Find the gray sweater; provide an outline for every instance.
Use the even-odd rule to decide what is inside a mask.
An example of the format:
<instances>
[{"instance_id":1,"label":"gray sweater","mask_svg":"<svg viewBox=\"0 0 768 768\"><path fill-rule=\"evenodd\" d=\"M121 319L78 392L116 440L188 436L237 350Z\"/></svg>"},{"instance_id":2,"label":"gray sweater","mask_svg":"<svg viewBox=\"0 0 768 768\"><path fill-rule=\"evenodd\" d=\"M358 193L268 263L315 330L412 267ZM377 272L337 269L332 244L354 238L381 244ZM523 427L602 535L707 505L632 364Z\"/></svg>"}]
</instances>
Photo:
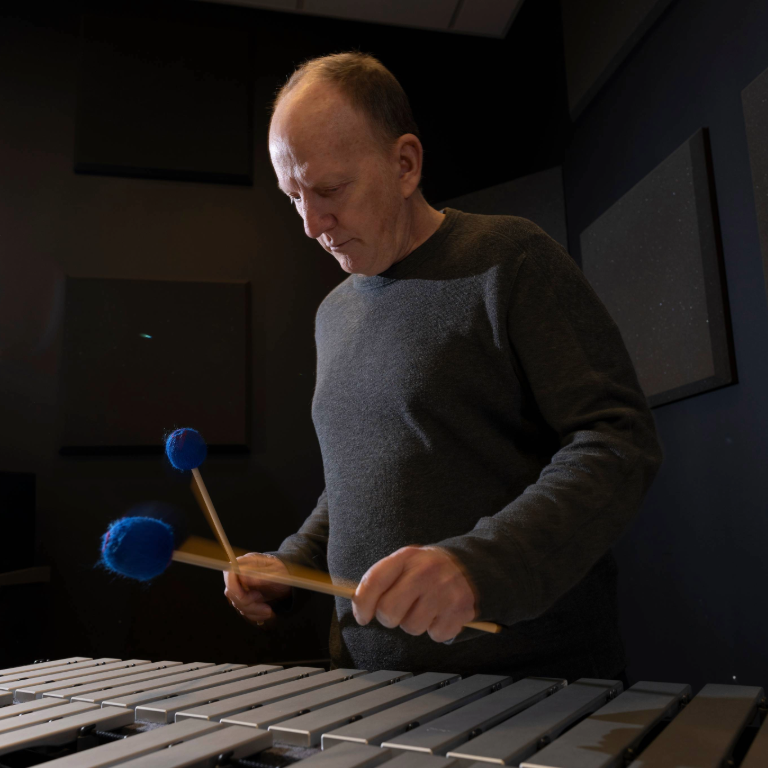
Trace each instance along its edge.
<instances>
[{"instance_id":1,"label":"gray sweater","mask_svg":"<svg viewBox=\"0 0 768 768\"><path fill-rule=\"evenodd\" d=\"M479 672L526 675L614 677L626 664L617 624L615 563L609 550L636 513L662 459L653 421L616 325L566 251L533 222L519 217L472 215L448 208L439 230L402 260L378 276L351 275L323 300L316 317L317 375L312 414L322 453L326 487L303 527L280 546L279 557L356 581L378 560L405 545L439 545L461 561L479 596L478 619L502 623L506 630L494 636L464 631L469 640L445 645L378 625L357 626L348 600L337 598L329 643L334 664L372 670Z\"/></svg>"}]
</instances>

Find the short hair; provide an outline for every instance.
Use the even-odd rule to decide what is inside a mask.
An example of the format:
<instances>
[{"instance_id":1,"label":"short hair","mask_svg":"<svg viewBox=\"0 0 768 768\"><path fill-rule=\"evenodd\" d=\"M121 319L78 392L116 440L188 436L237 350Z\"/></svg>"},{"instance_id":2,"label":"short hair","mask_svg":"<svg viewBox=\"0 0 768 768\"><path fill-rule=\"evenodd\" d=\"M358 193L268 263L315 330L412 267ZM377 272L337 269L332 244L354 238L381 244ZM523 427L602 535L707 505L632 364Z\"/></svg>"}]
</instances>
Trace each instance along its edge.
<instances>
[{"instance_id":1,"label":"short hair","mask_svg":"<svg viewBox=\"0 0 768 768\"><path fill-rule=\"evenodd\" d=\"M383 147L390 148L400 136L409 133L421 138L408 98L395 76L374 56L356 51L328 55L307 60L297 68L277 93L271 107L271 117L281 100L307 78L335 86L349 101L354 108L366 116L373 131Z\"/></svg>"}]
</instances>

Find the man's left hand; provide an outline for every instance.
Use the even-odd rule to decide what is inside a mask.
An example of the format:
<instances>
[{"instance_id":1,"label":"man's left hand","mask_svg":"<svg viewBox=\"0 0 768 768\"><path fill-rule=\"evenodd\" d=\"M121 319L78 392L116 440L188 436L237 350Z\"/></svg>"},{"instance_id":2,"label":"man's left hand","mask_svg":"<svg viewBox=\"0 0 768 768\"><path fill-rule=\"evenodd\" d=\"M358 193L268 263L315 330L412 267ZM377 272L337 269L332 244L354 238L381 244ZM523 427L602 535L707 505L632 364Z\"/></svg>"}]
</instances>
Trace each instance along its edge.
<instances>
[{"instance_id":1,"label":"man's left hand","mask_svg":"<svg viewBox=\"0 0 768 768\"><path fill-rule=\"evenodd\" d=\"M458 635L464 624L474 620L476 612L476 596L461 568L447 552L436 547L407 546L377 562L363 576L352 601L353 613L359 624L366 625L375 617L384 627L393 628L399 626L408 634L421 635L426 631L435 642L444 642Z\"/></svg>"}]
</instances>

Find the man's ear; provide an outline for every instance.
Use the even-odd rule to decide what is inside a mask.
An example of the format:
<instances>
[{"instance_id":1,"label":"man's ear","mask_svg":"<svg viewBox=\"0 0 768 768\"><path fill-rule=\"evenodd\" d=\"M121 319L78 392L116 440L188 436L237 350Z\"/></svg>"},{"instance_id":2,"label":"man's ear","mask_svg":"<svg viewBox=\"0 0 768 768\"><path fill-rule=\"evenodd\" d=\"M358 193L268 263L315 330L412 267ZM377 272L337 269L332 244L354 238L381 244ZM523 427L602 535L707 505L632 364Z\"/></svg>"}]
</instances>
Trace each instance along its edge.
<instances>
[{"instance_id":1,"label":"man's ear","mask_svg":"<svg viewBox=\"0 0 768 768\"><path fill-rule=\"evenodd\" d=\"M405 134L397 140L396 149L399 171L399 181L403 197L407 199L418 189L421 178L423 155L423 147L418 137L413 134Z\"/></svg>"}]
</instances>

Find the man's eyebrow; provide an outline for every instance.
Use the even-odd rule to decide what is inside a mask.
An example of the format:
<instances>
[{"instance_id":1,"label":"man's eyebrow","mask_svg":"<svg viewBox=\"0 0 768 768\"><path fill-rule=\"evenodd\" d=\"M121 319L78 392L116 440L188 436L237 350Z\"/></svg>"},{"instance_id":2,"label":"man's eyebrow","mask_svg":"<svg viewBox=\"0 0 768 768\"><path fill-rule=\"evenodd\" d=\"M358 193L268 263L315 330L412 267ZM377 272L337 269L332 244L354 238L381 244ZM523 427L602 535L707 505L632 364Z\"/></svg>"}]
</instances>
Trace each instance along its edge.
<instances>
[{"instance_id":1,"label":"man's eyebrow","mask_svg":"<svg viewBox=\"0 0 768 768\"><path fill-rule=\"evenodd\" d=\"M326 189L340 186L354 180L354 177L346 177L340 178L336 177L331 179L320 180L316 183L307 185L312 189ZM286 194L290 194L290 192L283 187L278 180L277 187Z\"/></svg>"}]
</instances>

